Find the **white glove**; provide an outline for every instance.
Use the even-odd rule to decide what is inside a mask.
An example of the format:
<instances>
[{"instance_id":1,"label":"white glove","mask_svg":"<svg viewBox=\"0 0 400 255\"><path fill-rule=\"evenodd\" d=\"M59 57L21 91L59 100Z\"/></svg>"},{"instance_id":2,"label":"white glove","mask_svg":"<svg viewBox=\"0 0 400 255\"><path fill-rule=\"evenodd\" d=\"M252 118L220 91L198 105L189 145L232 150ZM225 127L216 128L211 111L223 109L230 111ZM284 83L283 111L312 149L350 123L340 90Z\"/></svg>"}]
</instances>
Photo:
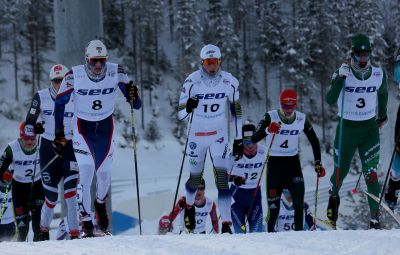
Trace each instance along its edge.
<instances>
[{"instance_id":1,"label":"white glove","mask_svg":"<svg viewBox=\"0 0 400 255\"><path fill-rule=\"evenodd\" d=\"M339 76L343 78L347 78L348 77L350 72L350 68L348 64L344 63L343 63L339 69Z\"/></svg>"}]
</instances>

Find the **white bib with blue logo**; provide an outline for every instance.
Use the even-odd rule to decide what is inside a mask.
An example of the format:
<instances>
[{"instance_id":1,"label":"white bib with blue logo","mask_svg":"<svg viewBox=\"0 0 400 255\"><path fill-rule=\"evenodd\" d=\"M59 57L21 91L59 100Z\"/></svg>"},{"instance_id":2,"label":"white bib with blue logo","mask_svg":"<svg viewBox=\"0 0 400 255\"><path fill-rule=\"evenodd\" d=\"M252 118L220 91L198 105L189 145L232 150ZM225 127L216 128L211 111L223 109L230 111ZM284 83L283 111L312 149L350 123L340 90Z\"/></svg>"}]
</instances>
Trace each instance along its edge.
<instances>
[{"instance_id":1,"label":"white bib with blue logo","mask_svg":"<svg viewBox=\"0 0 400 255\"><path fill-rule=\"evenodd\" d=\"M231 174L244 177L246 179L246 183L240 186L240 188L248 189L252 189L256 188L263 166L266 156L265 150L261 148L259 143L257 154L253 158L249 158L245 155L239 160L234 162L234 167Z\"/></svg>"},{"instance_id":2,"label":"white bib with blue logo","mask_svg":"<svg viewBox=\"0 0 400 255\"><path fill-rule=\"evenodd\" d=\"M370 77L366 80L358 80L351 71L345 82L345 88L344 103L343 118L347 120L361 121L370 119L376 116L377 97L377 93L382 83L384 74L382 68L372 67L372 72ZM340 116L342 111L342 99L343 89L339 95L338 102L338 116Z\"/></svg>"},{"instance_id":3,"label":"white bib with blue logo","mask_svg":"<svg viewBox=\"0 0 400 255\"><path fill-rule=\"evenodd\" d=\"M83 65L72 67L74 78L74 99L75 113L78 118L90 121L97 121L102 120L110 116L114 112L115 102L117 94L118 80L118 66L119 65L107 62L107 70L104 79L98 82L93 82L88 76Z\"/></svg>"},{"instance_id":4,"label":"white bib with blue logo","mask_svg":"<svg viewBox=\"0 0 400 255\"><path fill-rule=\"evenodd\" d=\"M8 144L12 151L13 158L12 162L9 167L12 172L13 170L13 179L19 182L24 183L31 183L33 175L35 174L34 181L40 180L41 176L40 172L40 164L38 152L36 152L30 155L25 154L20 145L18 140L14 140L14 141Z\"/></svg>"},{"instance_id":5,"label":"white bib with blue logo","mask_svg":"<svg viewBox=\"0 0 400 255\"><path fill-rule=\"evenodd\" d=\"M41 136L49 140L55 140L55 129L54 106L54 101L51 97L49 89L43 89L38 92L40 99L40 117L44 124L43 124L45 131ZM72 97L69 102L65 105L64 120L64 125L65 135L66 139L72 139L72 127L71 122L74 114L73 101Z\"/></svg>"},{"instance_id":6,"label":"white bib with blue logo","mask_svg":"<svg viewBox=\"0 0 400 255\"><path fill-rule=\"evenodd\" d=\"M282 122L280 118L277 110L273 110L268 112L271 118L271 122L281 122L281 127L279 131L275 136L271 149L270 156L294 156L298 154L299 136L304 129L305 121L306 119L305 114L298 111L295 112L296 116L294 121L290 124L286 124ZM268 134L266 138L266 143L267 147L270 145L273 134Z\"/></svg>"}]
</instances>

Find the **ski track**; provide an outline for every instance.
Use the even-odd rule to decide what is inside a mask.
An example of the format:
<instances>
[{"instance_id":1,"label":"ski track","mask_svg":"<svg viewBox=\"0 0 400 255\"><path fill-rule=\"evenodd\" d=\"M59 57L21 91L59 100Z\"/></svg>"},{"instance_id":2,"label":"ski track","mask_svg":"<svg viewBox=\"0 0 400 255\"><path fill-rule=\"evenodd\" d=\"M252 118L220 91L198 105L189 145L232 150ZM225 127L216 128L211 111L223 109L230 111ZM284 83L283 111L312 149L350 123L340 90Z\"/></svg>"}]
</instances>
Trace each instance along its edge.
<instances>
[{"instance_id":1,"label":"ski track","mask_svg":"<svg viewBox=\"0 0 400 255\"><path fill-rule=\"evenodd\" d=\"M400 231L372 230L368 231L358 230L356 231L333 231L266 233L239 235L175 235L159 236L155 235L133 236L118 236L68 241L51 241L35 243L20 243L10 242L0 243L0 248L3 254L13 255L18 254L42 255L47 253L54 255L101 255L105 254L110 255L130 254L141 255L166 255L170 254L185 255L192 253L199 253L211 255L222 255L261 254L273 255L277 254L294 255L333 254L337 255L346 254L358 254L369 255L392 254L396 250L400 235Z\"/></svg>"}]
</instances>

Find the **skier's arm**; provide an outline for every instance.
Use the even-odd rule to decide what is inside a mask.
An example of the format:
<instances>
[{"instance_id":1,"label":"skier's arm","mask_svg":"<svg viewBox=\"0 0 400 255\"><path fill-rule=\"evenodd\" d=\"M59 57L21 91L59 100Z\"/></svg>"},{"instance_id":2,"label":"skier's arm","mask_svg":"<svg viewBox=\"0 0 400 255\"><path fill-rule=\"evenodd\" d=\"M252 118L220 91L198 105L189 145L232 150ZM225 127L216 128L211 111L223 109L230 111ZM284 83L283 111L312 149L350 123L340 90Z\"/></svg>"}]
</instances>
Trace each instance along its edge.
<instances>
[{"instance_id":1,"label":"skier's arm","mask_svg":"<svg viewBox=\"0 0 400 255\"><path fill-rule=\"evenodd\" d=\"M2 177L5 171L7 171L9 167L13 160L13 156L12 151L10 146L7 146L2 155L0 158L0 181L2 181Z\"/></svg>"},{"instance_id":2,"label":"skier's arm","mask_svg":"<svg viewBox=\"0 0 400 255\"><path fill-rule=\"evenodd\" d=\"M234 122L235 128L235 138L237 139L241 139L242 137L242 110L241 105L239 99L239 82L236 78L232 77L231 84L232 92L229 97L230 109L232 117L232 121Z\"/></svg>"},{"instance_id":3,"label":"skier's arm","mask_svg":"<svg viewBox=\"0 0 400 255\"><path fill-rule=\"evenodd\" d=\"M269 114L267 112L259 123L254 134L252 135L251 140L253 143L257 143L263 139L267 136L266 129L270 124L271 122L271 118Z\"/></svg>"},{"instance_id":4,"label":"skier's arm","mask_svg":"<svg viewBox=\"0 0 400 255\"><path fill-rule=\"evenodd\" d=\"M388 95L387 78L386 73L383 69L383 78L382 83L380 87L377 92L378 98L378 119L383 118L387 116L387 111Z\"/></svg>"},{"instance_id":5,"label":"skier's arm","mask_svg":"<svg viewBox=\"0 0 400 255\"><path fill-rule=\"evenodd\" d=\"M130 102L129 91L128 92L129 81L130 81L123 67L124 66L118 65L118 85L125 98L126 98L128 102ZM135 109L140 109L142 103L140 97L136 98L135 99L132 106Z\"/></svg>"},{"instance_id":6,"label":"skier's arm","mask_svg":"<svg viewBox=\"0 0 400 255\"><path fill-rule=\"evenodd\" d=\"M314 221L313 217L311 213L311 211L308 204L306 203L304 203L304 208L305 222L307 226L306 230L307 229L311 229L313 225Z\"/></svg>"},{"instance_id":7,"label":"skier's arm","mask_svg":"<svg viewBox=\"0 0 400 255\"><path fill-rule=\"evenodd\" d=\"M74 90L74 78L72 70L70 70L65 76L60 86L55 102L54 110L55 122L55 134L60 136L64 136L64 126L63 122L65 109L65 105L69 102L71 95Z\"/></svg>"},{"instance_id":8,"label":"skier's arm","mask_svg":"<svg viewBox=\"0 0 400 255\"><path fill-rule=\"evenodd\" d=\"M214 234L215 233L219 233L219 226L217 213L216 209L216 205L214 201L212 207L212 208L210 212L210 216L213 227Z\"/></svg>"},{"instance_id":9,"label":"skier's arm","mask_svg":"<svg viewBox=\"0 0 400 255\"><path fill-rule=\"evenodd\" d=\"M185 197L181 197L178 201L173 210L169 215L170 222L172 223L176 218L183 209L184 211L184 207L186 203L186 201Z\"/></svg>"},{"instance_id":10,"label":"skier's arm","mask_svg":"<svg viewBox=\"0 0 400 255\"><path fill-rule=\"evenodd\" d=\"M33 131L33 128L36 124L38 118L40 114L40 103L41 105L40 97L38 93L36 93L33 98L31 104L30 108L27 114L25 121L25 125L31 125Z\"/></svg>"},{"instance_id":11,"label":"skier's arm","mask_svg":"<svg viewBox=\"0 0 400 255\"><path fill-rule=\"evenodd\" d=\"M314 158L315 161L321 161L321 156L320 145L319 140L310 122L306 119L304 127L304 130L303 130L307 137L312 147Z\"/></svg>"},{"instance_id":12,"label":"skier's arm","mask_svg":"<svg viewBox=\"0 0 400 255\"><path fill-rule=\"evenodd\" d=\"M185 119L189 114L186 110L186 103L188 99L194 95L191 94L193 85L192 81L189 76L185 81L181 92L179 100L178 113L178 119L181 120Z\"/></svg>"},{"instance_id":13,"label":"skier's arm","mask_svg":"<svg viewBox=\"0 0 400 255\"><path fill-rule=\"evenodd\" d=\"M343 83L345 79L345 77L343 77L339 76L339 70L336 70L333 75L326 95L326 102L330 105L332 105L336 103L343 87Z\"/></svg>"}]
</instances>

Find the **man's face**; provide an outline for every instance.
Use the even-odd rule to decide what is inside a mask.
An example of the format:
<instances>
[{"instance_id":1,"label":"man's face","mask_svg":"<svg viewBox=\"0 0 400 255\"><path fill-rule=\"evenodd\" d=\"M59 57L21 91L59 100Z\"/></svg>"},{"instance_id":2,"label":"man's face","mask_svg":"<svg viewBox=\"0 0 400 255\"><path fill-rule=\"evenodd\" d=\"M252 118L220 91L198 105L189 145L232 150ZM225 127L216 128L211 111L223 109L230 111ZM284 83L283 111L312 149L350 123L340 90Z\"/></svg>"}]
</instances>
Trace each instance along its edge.
<instances>
[{"instance_id":1,"label":"man's face","mask_svg":"<svg viewBox=\"0 0 400 255\"><path fill-rule=\"evenodd\" d=\"M197 190L195 200L200 200L204 198L204 193L205 187L203 186L199 186Z\"/></svg>"},{"instance_id":2,"label":"man's face","mask_svg":"<svg viewBox=\"0 0 400 255\"><path fill-rule=\"evenodd\" d=\"M26 136L22 137L22 140L25 148L28 149L32 149L36 144L36 136Z\"/></svg>"},{"instance_id":3,"label":"man's face","mask_svg":"<svg viewBox=\"0 0 400 255\"><path fill-rule=\"evenodd\" d=\"M285 116L286 117L288 118L293 116L294 111L295 113L296 108L296 104L281 104L281 108Z\"/></svg>"},{"instance_id":4,"label":"man's face","mask_svg":"<svg viewBox=\"0 0 400 255\"><path fill-rule=\"evenodd\" d=\"M58 91L60 87L62 80L62 78L56 78L52 80L51 81L51 82L56 91Z\"/></svg>"},{"instance_id":5,"label":"man's face","mask_svg":"<svg viewBox=\"0 0 400 255\"><path fill-rule=\"evenodd\" d=\"M359 67L362 68L366 67L371 56L371 51L365 51L361 50L363 51L356 51L352 54L354 54L354 58L355 62L357 62Z\"/></svg>"},{"instance_id":6,"label":"man's face","mask_svg":"<svg viewBox=\"0 0 400 255\"><path fill-rule=\"evenodd\" d=\"M221 60L216 58L207 58L209 59L204 59L202 65L205 70L210 74L212 75L216 73L219 70L220 66Z\"/></svg>"},{"instance_id":7,"label":"man's face","mask_svg":"<svg viewBox=\"0 0 400 255\"><path fill-rule=\"evenodd\" d=\"M256 145L257 144L253 143L252 144L251 137L243 137L243 144L245 148L246 149L251 151L255 149L256 147Z\"/></svg>"},{"instance_id":8,"label":"man's face","mask_svg":"<svg viewBox=\"0 0 400 255\"><path fill-rule=\"evenodd\" d=\"M107 61L107 58L92 58L88 60L88 64L91 72L92 72L97 75L99 75L102 71Z\"/></svg>"}]
</instances>

